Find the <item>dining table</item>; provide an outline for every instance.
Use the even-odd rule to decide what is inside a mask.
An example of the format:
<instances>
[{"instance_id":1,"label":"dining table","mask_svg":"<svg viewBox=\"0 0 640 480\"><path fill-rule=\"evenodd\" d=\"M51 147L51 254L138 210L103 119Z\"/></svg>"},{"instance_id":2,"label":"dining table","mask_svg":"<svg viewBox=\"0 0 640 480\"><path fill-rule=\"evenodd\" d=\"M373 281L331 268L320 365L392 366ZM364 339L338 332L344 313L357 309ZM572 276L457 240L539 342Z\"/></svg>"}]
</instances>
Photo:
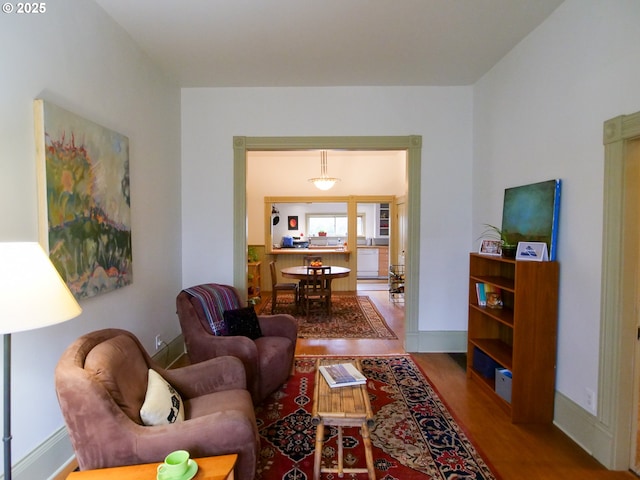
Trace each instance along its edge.
<instances>
[{"instance_id":1,"label":"dining table","mask_svg":"<svg viewBox=\"0 0 640 480\"><path fill-rule=\"evenodd\" d=\"M345 267L330 265L330 272L325 273L325 278L327 283L326 287L331 293L331 283L333 279L340 278L344 278L349 276L352 270L346 267ZM281 273L283 277L301 280L307 279L308 272L308 268L314 268L302 265L303 266L295 266L282 268ZM328 301L331 302L331 295ZM328 265L322 265L326 267ZM330 310L330 304L329 306L329 312Z\"/></svg>"}]
</instances>

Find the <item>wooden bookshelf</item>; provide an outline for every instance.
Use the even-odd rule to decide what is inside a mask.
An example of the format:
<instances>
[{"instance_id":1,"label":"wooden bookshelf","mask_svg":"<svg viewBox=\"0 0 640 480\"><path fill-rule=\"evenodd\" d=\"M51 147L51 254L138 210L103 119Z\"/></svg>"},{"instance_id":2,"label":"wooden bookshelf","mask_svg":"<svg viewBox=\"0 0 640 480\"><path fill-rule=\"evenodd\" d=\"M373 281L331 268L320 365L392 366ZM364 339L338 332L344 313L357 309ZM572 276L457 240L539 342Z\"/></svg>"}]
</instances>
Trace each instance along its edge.
<instances>
[{"instance_id":1,"label":"wooden bookshelf","mask_svg":"<svg viewBox=\"0 0 640 480\"><path fill-rule=\"evenodd\" d=\"M552 422L555 390L559 266L557 262L529 262L471 253L470 258L469 291L469 320L468 329L467 376L479 382L496 400L510 416L513 423L547 423ZM511 404L495 393L495 380L487 377L474 368L474 351L475 347L502 367L512 371ZM502 290L503 307L498 309L478 305L476 289L477 282L493 285Z\"/></svg>"}]
</instances>

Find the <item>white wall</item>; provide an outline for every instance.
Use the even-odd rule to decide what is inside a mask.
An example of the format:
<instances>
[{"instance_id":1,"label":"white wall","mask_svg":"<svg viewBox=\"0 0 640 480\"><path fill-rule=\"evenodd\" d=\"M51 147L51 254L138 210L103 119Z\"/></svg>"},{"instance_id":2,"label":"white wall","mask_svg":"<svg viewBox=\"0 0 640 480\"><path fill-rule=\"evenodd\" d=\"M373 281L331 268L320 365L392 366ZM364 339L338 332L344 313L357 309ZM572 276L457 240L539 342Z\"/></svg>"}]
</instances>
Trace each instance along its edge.
<instances>
[{"instance_id":1,"label":"white wall","mask_svg":"<svg viewBox=\"0 0 640 480\"><path fill-rule=\"evenodd\" d=\"M47 3L47 13L38 15L0 14L0 66L0 205L0 241L38 241L32 99L42 98L129 137L133 258L133 284L120 290L82 301L83 312L80 317L61 325L13 335L13 461L17 462L64 426L55 394L53 379L54 368L64 348L84 332L107 327L123 327L138 335L148 350L154 352L153 337L158 332L169 341L180 333L175 311L175 298L181 286L180 239L180 99L178 87L166 78L96 4L82 0L59 0ZM45 478L40 474L21 478ZM59 466L67 458L56 458Z\"/></svg>"},{"instance_id":2,"label":"white wall","mask_svg":"<svg viewBox=\"0 0 640 480\"><path fill-rule=\"evenodd\" d=\"M186 89L182 90L183 232L183 281L185 286L205 281L232 282L233 220L233 136L326 136L423 135L421 186L421 244L419 326L420 330L466 330L468 257L471 219L471 87L337 87L333 88L218 88Z\"/></svg>"},{"instance_id":3,"label":"white wall","mask_svg":"<svg viewBox=\"0 0 640 480\"><path fill-rule=\"evenodd\" d=\"M586 388L597 393L598 383L604 152L602 141L603 122L611 117L640 111L640 3L636 0L567 0L537 29L476 84L474 98L473 230L478 234L483 223L500 223L504 188L555 178L563 179L560 219L558 258L561 266L557 384L557 390L594 414L586 405Z\"/></svg>"}]
</instances>

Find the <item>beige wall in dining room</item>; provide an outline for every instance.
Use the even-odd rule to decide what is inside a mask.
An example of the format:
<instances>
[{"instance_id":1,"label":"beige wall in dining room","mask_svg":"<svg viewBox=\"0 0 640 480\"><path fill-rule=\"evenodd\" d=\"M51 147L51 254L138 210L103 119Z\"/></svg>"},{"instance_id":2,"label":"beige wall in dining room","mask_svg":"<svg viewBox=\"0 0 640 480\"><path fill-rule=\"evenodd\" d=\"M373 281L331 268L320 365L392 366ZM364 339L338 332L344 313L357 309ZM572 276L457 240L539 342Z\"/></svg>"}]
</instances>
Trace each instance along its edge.
<instances>
[{"instance_id":1,"label":"beige wall in dining room","mask_svg":"<svg viewBox=\"0 0 640 480\"><path fill-rule=\"evenodd\" d=\"M264 239L264 196L317 196L319 200L327 196L370 195L392 195L401 196L407 194L406 171L406 151L349 152L329 151L327 158L327 175L341 179L332 189L325 191L318 190L308 179L320 175L320 151L283 151L278 152L248 152L247 157L247 178L246 187L247 193L248 245L262 245L269 241Z\"/></svg>"}]
</instances>

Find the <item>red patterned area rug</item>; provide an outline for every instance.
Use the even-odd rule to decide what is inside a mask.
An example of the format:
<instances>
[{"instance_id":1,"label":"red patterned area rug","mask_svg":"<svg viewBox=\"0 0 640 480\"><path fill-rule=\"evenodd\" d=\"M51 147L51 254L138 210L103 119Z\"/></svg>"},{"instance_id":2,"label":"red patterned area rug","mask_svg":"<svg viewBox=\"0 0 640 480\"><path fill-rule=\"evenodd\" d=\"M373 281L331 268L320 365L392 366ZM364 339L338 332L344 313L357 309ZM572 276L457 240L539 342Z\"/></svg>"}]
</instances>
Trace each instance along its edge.
<instances>
[{"instance_id":1,"label":"red patterned area rug","mask_svg":"<svg viewBox=\"0 0 640 480\"><path fill-rule=\"evenodd\" d=\"M389 328L381 314L377 310L368 296L361 296L350 294L333 294L332 299L332 308L331 317L321 312L312 312L308 318L303 312L298 312L292 296L279 295L275 313L288 313L297 318L299 323L298 338L378 338L393 339L397 338L394 332ZM271 297L263 305L258 313L269 314L271 310Z\"/></svg>"},{"instance_id":2,"label":"red patterned area rug","mask_svg":"<svg viewBox=\"0 0 640 480\"><path fill-rule=\"evenodd\" d=\"M462 479L491 480L497 479L440 399L422 371L409 356L359 358L364 372L368 379L367 386L375 416L375 424L371 431L376 480L458 480ZM311 417L315 377L315 358L299 357L295 359L295 373L286 384L257 407L256 412L261 441L261 452L256 480L311 480L313 476L315 429ZM343 431L344 466L352 468L366 467L366 462L359 428L345 427ZM326 427L322 458L325 467L337 467L337 428ZM343 478L363 480L368 474L345 473ZM338 475L324 473L322 480L336 480Z\"/></svg>"}]
</instances>

